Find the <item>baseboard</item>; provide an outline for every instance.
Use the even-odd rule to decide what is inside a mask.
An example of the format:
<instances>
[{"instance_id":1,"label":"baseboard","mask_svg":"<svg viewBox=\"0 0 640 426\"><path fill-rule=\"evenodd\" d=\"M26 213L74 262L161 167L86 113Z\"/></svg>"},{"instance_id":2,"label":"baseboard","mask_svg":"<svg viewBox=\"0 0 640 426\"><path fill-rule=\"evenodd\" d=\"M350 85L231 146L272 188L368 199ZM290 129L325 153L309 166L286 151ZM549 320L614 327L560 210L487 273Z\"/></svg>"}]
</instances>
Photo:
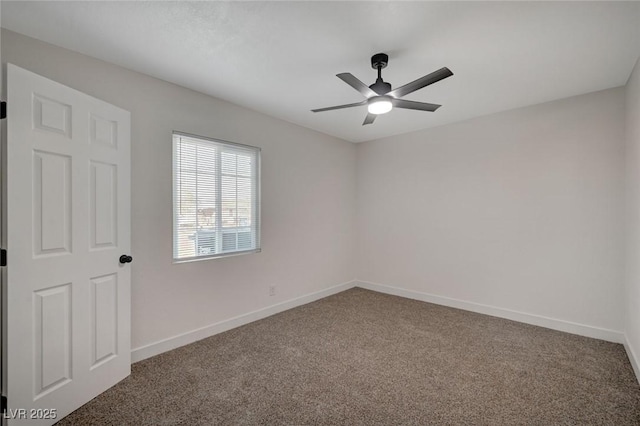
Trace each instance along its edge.
<instances>
[{"instance_id":1,"label":"baseboard","mask_svg":"<svg viewBox=\"0 0 640 426\"><path fill-rule=\"evenodd\" d=\"M595 327L586 325L487 305L390 286L370 282L354 280L306 295L225 320L153 343L133 349L131 354L132 362L136 362L191 343L305 304L310 303L328 296L356 287L407 298L465 310L493 316L583 336L624 344L637 378L640 382L640 364L624 333L613 330Z\"/></svg>"},{"instance_id":2,"label":"baseboard","mask_svg":"<svg viewBox=\"0 0 640 426\"><path fill-rule=\"evenodd\" d=\"M586 325L542 316L520 312L502 308L446 297L364 281L354 281L355 286L370 290L436 304L498 317L569 333L617 343L625 343L625 337L623 333L618 331L590 326Z\"/></svg>"},{"instance_id":3,"label":"baseboard","mask_svg":"<svg viewBox=\"0 0 640 426\"><path fill-rule=\"evenodd\" d=\"M331 295L347 290L355 286L355 281L351 281L346 283L341 284L306 295L285 301L274 305L225 320L194 330L137 348L133 349L131 354L132 362L136 362L191 343L273 315L302 305L307 304Z\"/></svg>"},{"instance_id":4,"label":"baseboard","mask_svg":"<svg viewBox=\"0 0 640 426\"><path fill-rule=\"evenodd\" d=\"M629 342L628 338L625 333L624 340L624 346L629 359L633 369L637 380L640 384L640 364L639 359L636 355Z\"/></svg>"}]
</instances>

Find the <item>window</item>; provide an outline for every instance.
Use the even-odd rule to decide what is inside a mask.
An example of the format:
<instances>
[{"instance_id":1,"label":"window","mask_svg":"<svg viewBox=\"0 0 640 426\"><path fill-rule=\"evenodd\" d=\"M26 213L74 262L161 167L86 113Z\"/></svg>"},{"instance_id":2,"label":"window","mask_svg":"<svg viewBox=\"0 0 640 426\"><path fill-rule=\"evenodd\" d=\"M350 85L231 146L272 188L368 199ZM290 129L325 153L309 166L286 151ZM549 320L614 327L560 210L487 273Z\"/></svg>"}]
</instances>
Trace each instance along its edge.
<instances>
[{"instance_id":1,"label":"window","mask_svg":"<svg viewBox=\"0 0 640 426\"><path fill-rule=\"evenodd\" d=\"M174 210L173 257L174 261L183 261L260 251L260 207L259 203L260 149L254 147L173 132L173 184Z\"/></svg>"}]
</instances>

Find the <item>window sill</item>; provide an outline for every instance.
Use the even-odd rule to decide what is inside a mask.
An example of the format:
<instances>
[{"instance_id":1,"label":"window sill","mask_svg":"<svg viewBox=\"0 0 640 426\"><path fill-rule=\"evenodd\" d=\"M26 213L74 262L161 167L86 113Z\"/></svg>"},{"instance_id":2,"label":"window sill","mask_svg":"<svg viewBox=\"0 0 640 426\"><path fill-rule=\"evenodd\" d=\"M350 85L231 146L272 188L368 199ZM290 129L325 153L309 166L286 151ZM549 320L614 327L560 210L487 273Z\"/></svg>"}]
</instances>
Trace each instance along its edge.
<instances>
[{"instance_id":1,"label":"window sill","mask_svg":"<svg viewBox=\"0 0 640 426\"><path fill-rule=\"evenodd\" d=\"M262 252L260 248L255 249L240 251L210 255L193 257L187 258L177 259L173 259L173 264L189 263L207 260L218 259L229 257L233 257L243 255Z\"/></svg>"}]
</instances>

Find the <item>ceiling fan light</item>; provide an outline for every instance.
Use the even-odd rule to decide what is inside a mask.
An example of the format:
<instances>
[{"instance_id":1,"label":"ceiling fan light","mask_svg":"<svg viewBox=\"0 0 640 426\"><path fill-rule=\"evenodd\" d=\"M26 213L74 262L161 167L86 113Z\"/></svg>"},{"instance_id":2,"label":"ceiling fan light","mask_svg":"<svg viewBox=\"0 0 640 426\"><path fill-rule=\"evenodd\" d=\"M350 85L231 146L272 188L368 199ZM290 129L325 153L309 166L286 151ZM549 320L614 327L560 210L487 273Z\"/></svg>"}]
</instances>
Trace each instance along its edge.
<instances>
[{"instance_id":1,"label":"ceiling fan light","mask_svg":"<svg viewBox=\"0 0 640 426\"><path fill-rule=\"evenodd\" d=\"M387 96L375 96L370 98L368 102L368 112L372 114L383 114L389 112L393 107L391 99Z\"/></svg>"}]
</instances>

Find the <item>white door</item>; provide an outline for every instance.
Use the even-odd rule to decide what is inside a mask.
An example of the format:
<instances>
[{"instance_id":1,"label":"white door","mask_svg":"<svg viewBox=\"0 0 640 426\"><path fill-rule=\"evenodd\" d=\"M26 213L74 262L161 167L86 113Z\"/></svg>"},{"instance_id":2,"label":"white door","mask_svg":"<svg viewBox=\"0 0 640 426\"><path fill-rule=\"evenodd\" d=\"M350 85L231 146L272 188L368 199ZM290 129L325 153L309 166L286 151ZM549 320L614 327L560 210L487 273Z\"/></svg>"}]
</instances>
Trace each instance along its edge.
<instances>
[{"instance_id":1,"label":"white door","mask_svg":"<svg viewBox=\"0 0 640 426\"><path fill-rule=\"evenodd\" d=\"M130 255L130 113L114 106L8 63L7 71L8 107L7 128L7 320L6 375L9 424L52 424L130 374L130 265L119 261L120 255Z\"/></svg>"}]
</instances>

